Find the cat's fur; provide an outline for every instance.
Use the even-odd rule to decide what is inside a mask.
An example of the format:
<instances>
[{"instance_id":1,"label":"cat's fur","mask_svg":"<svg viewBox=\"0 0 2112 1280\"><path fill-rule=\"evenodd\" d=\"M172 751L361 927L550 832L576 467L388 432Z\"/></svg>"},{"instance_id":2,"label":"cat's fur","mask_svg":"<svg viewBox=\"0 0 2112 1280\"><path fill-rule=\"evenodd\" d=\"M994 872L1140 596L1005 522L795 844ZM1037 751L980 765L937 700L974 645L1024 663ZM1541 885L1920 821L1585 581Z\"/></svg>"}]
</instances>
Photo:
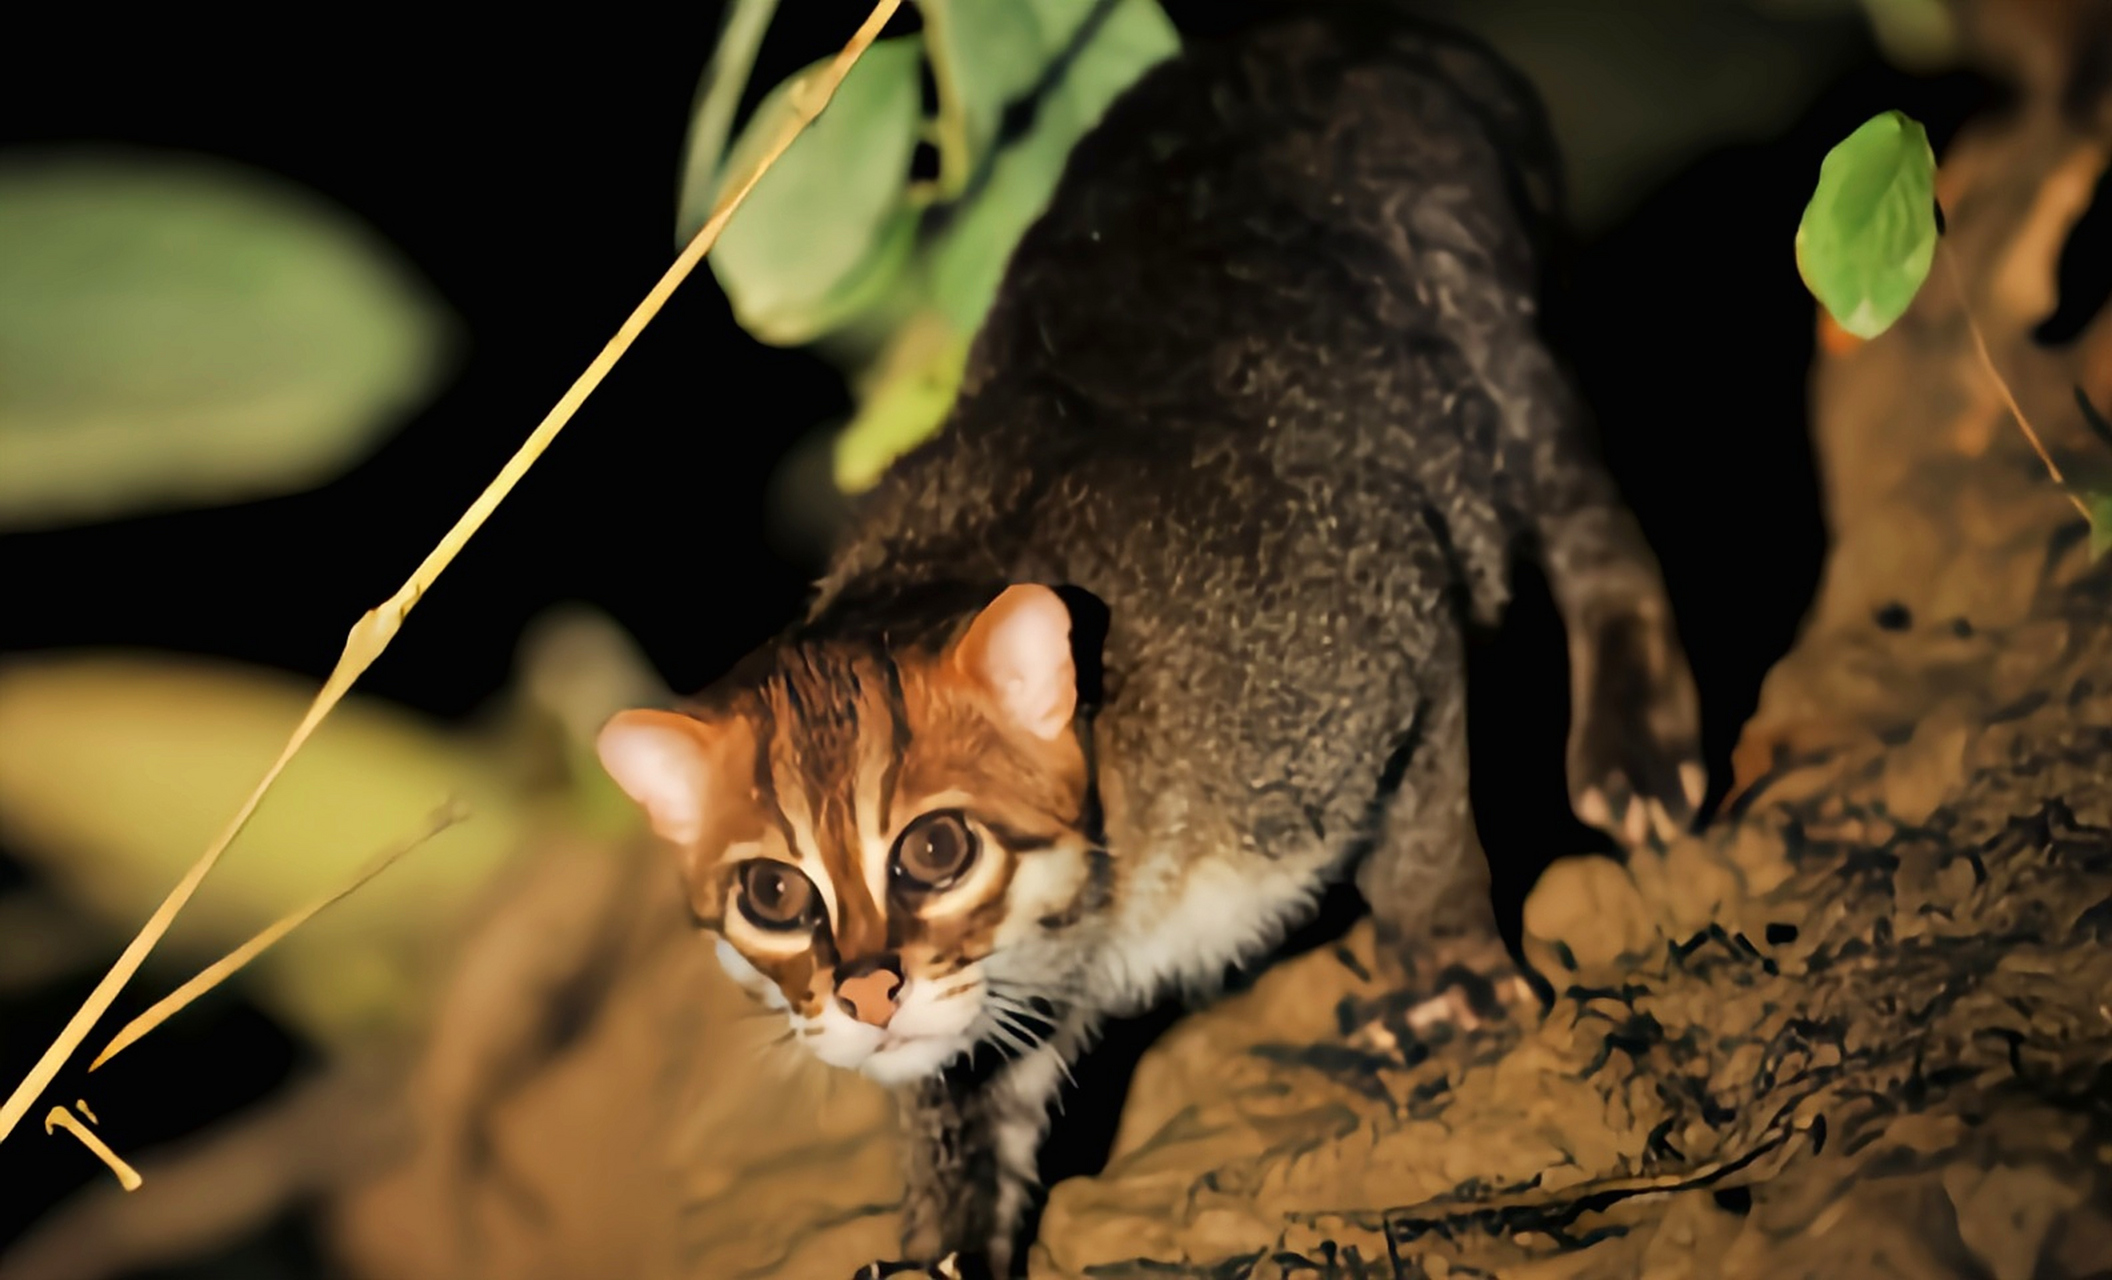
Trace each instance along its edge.
<instances>
[{"instance_id":1,"label":"cat's fur","mask_svg":"<svg viewBox=\"0 0 2112 1280\"><path fill-rule=\"evenodd\" d=\"M1462 626L1500 613L1513 549L1528 546L1543 561L1569 634L1574 692L1570 787L1580 815L1630 838L1684 821L1700 798L1695 696L1654 560L1586 441L1581 408L1535 330L1539 235L1556 205L1553 151L1532 93L1479 46L1375 10L1338 9L1293 18L1188 51L1141 80L1077 148L1050 208L1019 245L945 429L887 472L834 561L807 619L682 713L627 712L604 733L604 760L682 852L696 910L733 974L787 1014L818 1055L900 1086L910 1153L904 1248L922 1262L959 1250L1008 1268L1052 1093L1096 1022L1180 986L1199 991L1280 938L1331 877L1350 870L1412 975L1436 957L1499 956L1467 792ZM798 868L811 892L771 867L755 892L804 916L759 928L739 886L757 858ZM930 890L900 868L968 837L976 852L956 882ZM907 828L927 813L961 814L959 829Z\"/></svg>"}]
</instances>

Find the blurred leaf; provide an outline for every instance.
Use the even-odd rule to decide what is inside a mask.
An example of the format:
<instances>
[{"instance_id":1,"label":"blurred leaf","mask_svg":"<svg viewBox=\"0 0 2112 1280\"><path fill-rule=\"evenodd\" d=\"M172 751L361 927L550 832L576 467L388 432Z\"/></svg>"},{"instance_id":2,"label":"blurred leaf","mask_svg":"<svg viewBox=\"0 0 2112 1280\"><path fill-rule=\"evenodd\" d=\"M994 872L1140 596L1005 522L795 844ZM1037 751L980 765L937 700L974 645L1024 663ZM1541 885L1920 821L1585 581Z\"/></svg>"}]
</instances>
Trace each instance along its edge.
<instances>
[{"instance_id":1,"label":"blurred leaf","mask_svg":"<svg viewBox=\"0 0 2112 1280\"><path fill-rule=\"evenodd\" d=\"M40 888L11 889L0 897L0 995L14 995L64 976L106 966L111 958L109 932L89 922L65 899Z\"/></svg>"},{"instance_id":2,"label":"blurred leaf","mask_svg":"<svg viewBox=\"0 0 2112 1280\"><path fill-rule=\"evenodd\" d=\"M1844 329L1867 340L1885 331L1907 310L1930 270L1938 238L1934 196L1935 160L1923 127L1903 113L1893 110L1872 118L1830 151L1823 161L1817 188L1802 218L1794 243L1799 271L1810 290Z\"/></svg>"},{"instance_id":3,"label":"blurred leaf","mask_svg":"<svg viewBox=\"0 0 2112 1280\"><path fill-rule=\"evenodd\" d=\"M847 425L847 418L834 418L818 423L796 439L771 474L766 488L766 537L777 554L803 574L817 577L825 571L830 557L854 515L854 504L835 481L835 457L841 432Z\"/></svg>"},{"instance_id":4,"label":"blurred leaf","mask_svg":"<svg viewBox=\"0 0 2112 1280\"><path fill-rule=\"evenodd\" d=\"M1900 67L1919 73L1933 72L1956 60L1959 49L1957 25L1946 0L1860 0L1884 57Z\"/></svg>"},{"instance_id":5,"label":"blurred leaf","mask_svg":"<svg viewBox=\"0 0 2112 1280\"><path fill-rule=\"evenodd\" d=\"M0 523L20 526L104 518L150 507L221 502L297 489L326 480L422 403L436 386L452 324L423 282L374 233L320 197L266 174L199 157L87 152L0 155Z\"/></svg>"},{"instance_id":6,"label":"blurred leaf","mask_svg":"<svg viewBox=\"0 0 2112 1280\"><path fill-rule=\"evenodd\" d=\"M987 181L971 191L931 249L932 298L958 332L972 336L982 324L1017 241L1048 204L1075 143L1097 123L1115 97L1179 47L1178 34L1155 0L1053 0L1016 10L1031 13L1036 45L1028 52L1026 22L999 22L988 11L999 0L946 0L961 47L946 54L963 65L989 63L988 69L962 75L971 121L1001 111L1003 102L1036 83L1047 68L1060 67L1060 74L1035 106L1031 130L996 154ZM965 45L969 35L989 40L989 47Z\"/></svg>"},{"instance_id":7,"label":"blurred leaf","mask_svg":"<svg viewBox=\"0 0 2112 1280\"><path fill-rule=\"evenodd\" d=\"M685 246L708 217L708 190L692 190L688 180L693 177L705 188L714 187L735 112L748 81L755 57L777 5L777 0L733 0L723 17L720 32L698 90L685 149L684 174L677 246Z\"/></svg>"},{"instance_id":8,"label":"blurred leaf","mask_svg":"<svg viewBox=\"0 0 2112 1280\"><path fill-rule=\"evenodd\" d=\"M529 622L517 649L515 683L525 709L556 732L549 748L570 818L582 829L602 835L627 834L641 828L641 810L616 785L599 761L595 743L603 724L618 711L635 707L665 705L674 696L632 636L607 613L586 604L570 603L551 608Z\"/></svg>"},{"instance_id":9,"label":"blurred leaf","mask_svg":"<svg viewBox=\"0 0 2112 1280\"><path fill-rule=\"evenodd\" d=\"M2100 491L2085 492L2084 501L2089 513L2090 532L2088 545L2090 557L2094 560L2103 556L2108 549L2112 549L2112 492Z\"/></svg>"},{"instance_id":10,"label":"blurred leaf","mask_svg":"<svg viewBox=\"0 0 2112 1280\"><path fill-rule=\"evenodd\" d=\"M911 164L920 124L919 43L914 37L877 41L846 76L832 104L758 184L738 216L730 221L709 260L743 327L763 341L788 346L812 341L884 296L909 262L917 216L909 200ZM724 177L746 173L778 131L791 108L791 87L824 64L817 63L773 89L756 110L718 174L687 171L679 225L689 233L704 223Z\"/></svg>"},{"instance_id":11,"label":"blurred leaf","mask_svg":"<svg viewBox=\"0 0 2112 1280\"><path fill-rule=\"evenodd\" d=\"M1527 77L1544 100L1559 144L1565 176L1564 201L1576 229L1590 236L1609 230L1656 188L1702 157L1734 143L1763 141L1791 127L1813 98L1867 55L1866 20L1853 0L1617 0L1583 5L1572 0L1416 0L1419 13L1478 34Z\"/></svg>"},{"instance_id":12,"label":"blurred leaf","mask_svg":"<svg viewBox=\"0 0 2112 1280\"><path fill-rule=\"evenodd\" d=\"M935 430L957 390L969 340L980 327L1017 241L1046 205L1076 142L1144 71L1178 49L1178 35L1154 0L922 0L923 35L878 42L846 80L838 100L754 193L748 208L730 224L711 260L741 325L760 340L783 345L813 344L859 386L859 410L833 450L838 485L853 491L868 486L894 457ZM765 97L722 166L703 172L712 148L694 140L679 225L685 236L702 223L723 177L742 172L781 121L795 77ZM940 96L940 118L929 124L943 156L937 205L910 180L911 162L924 122L917 68L928 51ZM746 69L734 15L721 39L703 96L721 110L734 68ZM1026 124L1017 137L1004 136L1013 109ZM709 133L701 107L695 138Z\"/></svg>"},{"instance_id":13,"label":"blurred leaf","mask_svg":"<svg viewBox=\"0 0 2112 1280\"><path fill-rule=\"evenodd\" d=\"M963 375L970 340L936 312L923 312L905 324L870 375L856 414L836 441L833 473L838 488L849 494L868 489L896 457L924 440L938 428L951 406Z\"/></svg>"},{"instance_id":14,"label":"blurred leaf","mask_svg":"<svg viewBox=\"0 0 2112 1280\"><path fill-rule=\"evenodd\" d=\"M981 163L997 143L1006 105L1029 91L1048 65L1043 16L1032 7L1003 0L921 0L925 47L941 102L938 134L942 151L959 151L946 157L945 198L957 198L975 166ZM959 118L959 137L949 137L949 111Z\"/></svg>"},{"instance_id":15,"label":"blurred leaf","mask_svg":"<svg viewBox=\"0 0 2112 1280\"><path fill-rule=\"evenodd\" d=\"M466 903L525 836L526 815L493 764L405 711L354 694L293 763L170 935L170 952L193 960L214 958L304 901L338 885L378 850L421 828L434 806L454 794L472 810L468 821L290 936L256 962L254 975L266 1004L311 1035L330 1043L414 1012L422 998L425 952L448 934ZM276 673L171 656L79 655L13 661L0 669L0 827L12 851L47 871L56 885L110 924L129 930L144 919L236 809L307 706L312 688Z\"/></svg>"},{"instance_id":16,"label":"blurred leaf","mask_svg":"<svg viewBox=\"0 0 2112 1280\"><path fill-rule=\"evenodd\" d=\"M1098 122L1115 97L1178 47L1178 35L1154 0L1053 0L1029 7L998 0L932 0L926 6L934 63L949 68L937 77L960 93L971 161L981 175L954 207L924 253L929 303L903 321L872 366L860 372L859 409L836 444L833 472L839 489L853 494L871 486L894 459L929 437L941 424L958 390L972 336L980 329L1018 240L1047 206L1076 142ZM1030 126L1017 140L1001 140L999 128L1008 107L1035 95Z\"/></svg>"}]
</instances>

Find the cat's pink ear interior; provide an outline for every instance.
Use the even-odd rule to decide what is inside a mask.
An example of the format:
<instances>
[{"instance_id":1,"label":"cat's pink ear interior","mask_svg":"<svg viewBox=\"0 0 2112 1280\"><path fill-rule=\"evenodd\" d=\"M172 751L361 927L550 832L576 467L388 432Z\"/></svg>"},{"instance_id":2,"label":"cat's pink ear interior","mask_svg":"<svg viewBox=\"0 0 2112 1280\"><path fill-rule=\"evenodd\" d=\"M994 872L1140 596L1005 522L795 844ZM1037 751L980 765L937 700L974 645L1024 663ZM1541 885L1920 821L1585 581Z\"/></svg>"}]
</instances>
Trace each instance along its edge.
<instances>
[{"instance_id":1,"label":"cat's pink ear interior","mask_svg":"<svg viewBox=\"0 0 2112 1280\"><path fill-rule=\"evenodd\" d=\"M622 790L645 810L653 830L665 839L685 846L703 835L708 797L713 785L709 726L689 716L658 710L628 710L614 715L597 736L597 751L603 767Z\"/></svg>"},{"instance_id":2,"label":"cat's pink ear interior","mask_svg":"<svg viewBox=\"0 0 2112 1280\"><path fill-rule=\"evenodd\" d=\"M1015 725L1045 740L1055 739L1069 724L1076 707L1076 680L1070 640L1071 620L1068 608L1052 589L1038 585L1015 585L1007 588L978 615L957 649L964 670L981 684L1003 714Z\"/></svg>"}]
</instances>

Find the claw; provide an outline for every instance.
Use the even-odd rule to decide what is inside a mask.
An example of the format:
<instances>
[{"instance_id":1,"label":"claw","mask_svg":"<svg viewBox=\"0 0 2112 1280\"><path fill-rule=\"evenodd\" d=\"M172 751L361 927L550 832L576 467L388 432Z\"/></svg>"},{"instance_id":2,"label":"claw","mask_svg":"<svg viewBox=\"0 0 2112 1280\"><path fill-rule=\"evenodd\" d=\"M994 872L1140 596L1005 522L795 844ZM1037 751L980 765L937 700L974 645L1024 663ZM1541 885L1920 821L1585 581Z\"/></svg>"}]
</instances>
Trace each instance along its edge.
<instances>
[{"instance_id":1,"label":"claw","mask_svg":"<svg viewBox=\"0 0 2112 1280\"><path fill-rule=\"evenodd\" d=\"M1641 845L1649 831L1648 803L1639 796L1630 796L1622 821L1621 835L1625 843L1632 847Z\"/></svg>"},{"instance_id":2,"label":"claw","mask_svg":"<svg viewBox=\"0 0 2112 1280\"><path fill-rule=\"evenodd\" d=\"M1669 842L1677 838L1681 832L1682 824L1674 817L1665 804L1653 799L1645 803L1652 831L1660 842Z\"/></svg>"},{"instance_id":3,"label":"claw","mask_svg":"<svg viewBox=\"0 0 2112 1280\"><path fill-rule=\"evenodd\" d=\"M934 1277L938 1280L970 1280L958 1252L949 1253L935 1263L922 1263L898 1260L876 1260L868 1263L855 1274L853 1280L889 1280L893 1277L914 1273Z\"/></svg>"},{"instance_id":4,"label":"claw","mask_svg":"<svg viewBox=\"0 0 2112 1280\"><path fill-rule=\"evenodd\" d=\"M1699 813L1706 791L1706 770L1700 762L1688 761L1679 765L1678 772L1690 812Z\"/></svg>"}]
</instances>

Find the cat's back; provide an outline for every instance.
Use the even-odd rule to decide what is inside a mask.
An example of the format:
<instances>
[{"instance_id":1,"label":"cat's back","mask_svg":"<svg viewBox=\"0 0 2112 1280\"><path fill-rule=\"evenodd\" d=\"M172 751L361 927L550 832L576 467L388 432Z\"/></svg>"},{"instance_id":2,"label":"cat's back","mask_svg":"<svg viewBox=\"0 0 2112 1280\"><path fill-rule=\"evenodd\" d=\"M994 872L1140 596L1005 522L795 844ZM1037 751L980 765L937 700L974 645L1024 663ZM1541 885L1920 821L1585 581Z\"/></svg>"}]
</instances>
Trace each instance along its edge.
<instances>
[{"instance_id":1,"label":"cat's back","mask_svg":"<svg viewBox=\"0 0 2112 1280\"><path fill-rule=\"evenodd\" d=\"M1461 543L1470 579L1496 583L1508 538L1507 464L1494 414L1454 336L1446 307L1473 292L1502 307L1530 306L1536 279L1536 232L1556 201L1553 156L1536 98L1500 61L1463 37L1406 18L1388 3L1310 0L1282 18L1188 47L1135 84L1077 146L1047 210L1020 242L972 355L961 396L940 434L893 466L870 502L831 579L874 573L927 576L966 545L983 571L1007 576L1096 548L1150 573L1180 574L1223 551L1229 569L1320 519L1344 547L1398 543L1430 511ZM1212 547L1151 531L1141 548L1129 523L1148 510L1184 527L1216 530ZM1427 267L1441 252L1454 270L1442 279Z\"/></svg>"},{"instance_id":2,"label":"cat's back","mask_svg":"<svg viewBox=\"0 0 2112 1280\"><path fill-rule=\"evenodd\" d=\"M823 582L812 615L825 626L871 603L882 612L923 583L1035 581L1079 585L1107 605L1103 706L1094 733L1119 768L1130 830L1162 869L1211 863L1236 881L1274 865L1284 891L1251 895L1256 917L1226 925L1226 938L1260 938L1368 817L1386 768L1438 685L1455 685L1460 595L1485 617L1500 599L1516 507L1500 414L1466 352L1453 307L1468 293L1498 307L1529 306L1536 275L1531 227L1553 197L1532 95L1476 47L1370 7L1310 2L1296 16L1185 52L1138 82L1077 147L1048 209L1018 246L946 426L882 477ZM1144 893L1138 920L1175 909ZM1217 894L1184 900L1208 917Z\"/></svg>"},{"instance_id":3,"label":"cat's back","mask_svg":"<svg viewBox=\"0 0 2112 1280\"><path fill-rule=\"evenodd\" d=\"M1465 36L1408 18L1384 0L1313 0L1227 39L1198 42L1139 82L1078 146L1048 209L1019 245L999 299L980 337L970 382L1056 385L1100 410L1100 425L1222 431L1229 425L1265 426L1348 399L1329 392L1360 373L1346 365L1363 349L1389 356L1420 340L1441 341L1448 326L1426 260L1438 249L1468 258L1474 286L1530 298L1536 286L1537 237L1557 203L1555 159L1536 98L1502 62ZM963 425L978 427L970 398Z\"/></svg>"}]
</instances>

